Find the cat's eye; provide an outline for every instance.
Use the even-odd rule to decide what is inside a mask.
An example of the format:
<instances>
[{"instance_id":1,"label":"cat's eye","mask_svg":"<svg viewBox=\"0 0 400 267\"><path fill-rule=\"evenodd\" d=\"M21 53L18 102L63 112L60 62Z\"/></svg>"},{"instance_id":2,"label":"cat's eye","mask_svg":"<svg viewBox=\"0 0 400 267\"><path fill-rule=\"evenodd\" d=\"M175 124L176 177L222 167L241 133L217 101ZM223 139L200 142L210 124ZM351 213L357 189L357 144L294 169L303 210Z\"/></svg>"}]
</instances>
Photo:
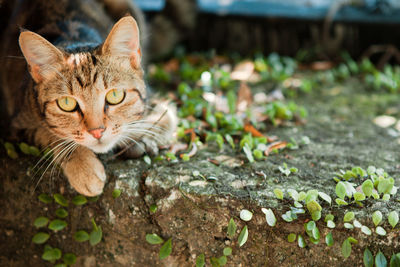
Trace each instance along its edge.
<instances>
[{"instance_id":1,"label":"cat's eye","mask_svg":"<svg viewBox=\"0 0 400 267\"><path fill-rule=\"evenodd\" d=\"M114 105L118 104L122 102L125 96L125 92L124 90L114 89L110 91L106 94L106 102L109 104Z\"/></svg>"},{"instance_id":2,"label":"cat's eye","mask_svg":"<svg viewBox=\"0 0 400 267\"><path fill-rule=\"evenodd\" d=\"M64 110L62 111L70 112L75 111L75 110L77 107L77 102L74 98L65 96L66 97L62 97L58 99L57 98L57 103L60 109Z\"/></svg>"}]
</instances>

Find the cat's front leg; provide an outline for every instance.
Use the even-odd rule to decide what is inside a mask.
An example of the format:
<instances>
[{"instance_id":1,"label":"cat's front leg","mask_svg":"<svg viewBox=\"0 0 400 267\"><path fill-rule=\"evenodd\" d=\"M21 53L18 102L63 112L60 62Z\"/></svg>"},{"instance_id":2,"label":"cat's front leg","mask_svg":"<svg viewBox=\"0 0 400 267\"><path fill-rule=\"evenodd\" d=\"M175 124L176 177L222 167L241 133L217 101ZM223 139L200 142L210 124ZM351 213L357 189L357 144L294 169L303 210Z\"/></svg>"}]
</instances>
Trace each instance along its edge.
<instances>
[{"instance_id":1,"label":"cat's front leg","mask_svg":"<svg viewBox=\"0 0 400 267\"><path fill-rule=\"evenodd\" d=\"M88 196L95 196L101 194L106 180L106 175L104 167L100 161L97 157L92 151L85 147L79 146L73 153L69 159L69 160L64 162L61 166L72 187L81 194Z\"/></svg>"}]
</instances>

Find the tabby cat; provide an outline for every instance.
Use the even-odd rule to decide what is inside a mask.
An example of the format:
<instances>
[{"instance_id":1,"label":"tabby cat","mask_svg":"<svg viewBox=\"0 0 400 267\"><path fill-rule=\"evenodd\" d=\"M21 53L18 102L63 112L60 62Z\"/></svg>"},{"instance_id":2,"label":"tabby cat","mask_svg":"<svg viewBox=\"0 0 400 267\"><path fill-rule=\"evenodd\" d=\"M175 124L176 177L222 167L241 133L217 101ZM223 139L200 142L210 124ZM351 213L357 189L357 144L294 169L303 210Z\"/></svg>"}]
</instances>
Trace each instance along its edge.
<instances>
[{"instance_id":1,"label":"tabby cat","mask_svg":"<svg viewBox=\"0 0 400 267\"><path fill-rule=\"evenodd\" d=\"M128 154L139 155L145 151L156 153L159 146L171 141L176 125L175 111L167 103L159 102L152 109L149 104L141 64L141 56L139 30L134 17L127 16L117 22L103 43L97 46L87 42L56 47L38 34L28 31L20 32L19 45L28 64L29 71L33 80L32 86L25 88L25 97L22 108L11 124L14 128L23 130L34 139L34 143L44 148L49 147L53 150L53 163L59 163L65 175L74 189L83 195L94 196L102 193L106 178L105 169L95 153L105 153L116 148L128 148Z\"/></svg>"}]
</instances>

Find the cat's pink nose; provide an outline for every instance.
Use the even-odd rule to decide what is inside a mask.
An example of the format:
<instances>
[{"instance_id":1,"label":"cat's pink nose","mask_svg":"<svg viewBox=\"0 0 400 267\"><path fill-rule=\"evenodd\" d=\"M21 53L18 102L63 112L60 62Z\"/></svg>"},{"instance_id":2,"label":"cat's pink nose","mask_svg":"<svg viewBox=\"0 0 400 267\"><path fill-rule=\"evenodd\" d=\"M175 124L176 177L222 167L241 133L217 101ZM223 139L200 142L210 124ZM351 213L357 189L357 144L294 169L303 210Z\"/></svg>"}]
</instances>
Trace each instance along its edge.
<instances>
[{"instance_id":1,"label":"cat's pink nose","mask_svg":"<svg viewBox=\"0 0 400 267\"><path fill-rule=\"evenodd\" d=\"M95 129L89 130L89 132L94 138L99 139L102 137L102 133L103 133L105 129L103 128L99 128Z\"/></svg>"}]
</instances>

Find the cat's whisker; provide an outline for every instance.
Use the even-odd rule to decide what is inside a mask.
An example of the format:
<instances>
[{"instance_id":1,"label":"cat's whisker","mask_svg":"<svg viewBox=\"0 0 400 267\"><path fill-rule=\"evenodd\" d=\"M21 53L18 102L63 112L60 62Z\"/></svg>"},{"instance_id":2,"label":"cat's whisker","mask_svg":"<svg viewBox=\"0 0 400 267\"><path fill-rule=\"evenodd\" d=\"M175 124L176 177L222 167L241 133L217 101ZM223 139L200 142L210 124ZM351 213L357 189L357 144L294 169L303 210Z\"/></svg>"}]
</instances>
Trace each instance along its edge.
<instances>
[{"instance_id":1,"label":"cat's whisker","mask_svg":"<svg viewBox=\"0 0 400 267\"><path fill-rule=\"evenodd\" d=\"M49 153L52 153L56 150L61 148L65 145L66 146L69 142L73 142L70 140L65 140L53 148L45 155L40 159L32 169L33 172L34 170L34 173L32 177L32 179L35 178L36 174L38 174L40 170L44 167L47 162L53 158ZM41 164L40 165L40 166L37 165ZM36 168L36 172L35 170ZM44 160L46 161L43 161Z\"/></svg>"},{"instance_id":2,"label":"cat's whisker","mask_svg":"<svg viewBox=\"0 0 400 267\"><path fill-rule=\"evenodd\" d=\"M52 178L53 176L54 168L60 165L60 164L65 158L68 154L68 153L71 149L71 147L72 149L75 145L74 141L73 143L69 145L69 146L65 148L63 153L59 158L53 165L50 173L50 177Z\"/></svg>"},{"instance_id":3,"label":"cat's whisker","mask_svg":"<svg viewBox=\"0 0 400 267\"><path fill-rule=\"evenodd\" d=\"M131 141L137 145L138 145L139 149L140 147L145 154L146 152L144 148L142 148L142 147L137 141L132 138L128 136L124 136L122 137L130 141Z\"/></svg>"},{"instance_id":4,"label":"cat's whisker","mask_svg":"<svg viewBox=\"0 0 400 267\"><path fill-rule=\"evenodd\" d=\"M40 181L47 170L50 165L51 167L52 162L59 156L59 153L55 155L55 156L47 158L46 161L44 161L34 174L32 177L32 183L36 176L46 165L45 164L51 159L50 164L47 165L47 167L38 180ZM63 151L62 150L69 145L69 142L65 141L63 143L58 146L57 150ZM57 148L54 148L54 152L55 150ZM38 186L35 186L35 190L36 188Z\"/></svg>"},{"instance_id":5,"label":"cat's whisker","mask_svg":"<svg viewBox=\"0 0 400 267\"><path fill-rule=\"evenodd\" d=\"M168 132L168 129L166 129L163 127L156 126L152 126L152 124L146 123L138 123L136 124L131 124L124 126L127 128L131 130L147 128L149 130L153 129L162 132Z\"/></svg>"},{"instance_id":6,"label":"cat's whisker","mask_svg":"<svg viewBox=\"0 0 400 267\"><path fill-rule=\"evenodd\" d=\"M41 181L44 175L50 167L63 153L71 144L72 143L73 145L73 141L69 141L60 151L52 160L48 165L44 171L36 184L36 187L35 185L34 189L35 191L37 187Z\"/></svg>"},{"instance_id":7,"label":"cat's whisker","mask_svg":"<svg viewBox=\"0 0 400 267\"><path fill-rule=\"evenodd\" d=\"M37 166L39 164L45 159L49 160L47 159L51 156L49 154L51 153L58 147L64 143L68 141L61 138L53 142L48 145L43 149L41 150L41 154L42 153L49 147L55 143L60 141L63 140L65 140L59 144L51 149L49 152L42 156L39 160L32 168L33 171Z\"/></svg>"},{"instance_id":8,"label":"cat's whisker","mask_svg":"<svg viewBox=\"0 0 400 267\"><path fill-rule=\"evenodd\" d=\"M168 142L162 138L161 137L162 135L149 131L141 130L143 131L129 132L128 134L133 137L135 137L139 139L144 136L146 136L150 137L150 138L155 140L158 144L163 145L164 145ZM140 136L135 136L135 134L140 134Z\"/></svg>"},{"instance_id":9,"label":"cat's whisker","mask_svg":"<svg viewBox=\"0 0 400 267\"><path fill-rule=\"evenodd\" d=\"M59 166L57 176L55 177L59 177L60 176L61 168L62 170L61 165L64 161L68 162L71 156L75 150L79 145L78 144L74 142L73 144L68 150L65 154L55 165L57 165ZM50 176L53 177L53 175Z\"/></svg>"}]
</instances>

